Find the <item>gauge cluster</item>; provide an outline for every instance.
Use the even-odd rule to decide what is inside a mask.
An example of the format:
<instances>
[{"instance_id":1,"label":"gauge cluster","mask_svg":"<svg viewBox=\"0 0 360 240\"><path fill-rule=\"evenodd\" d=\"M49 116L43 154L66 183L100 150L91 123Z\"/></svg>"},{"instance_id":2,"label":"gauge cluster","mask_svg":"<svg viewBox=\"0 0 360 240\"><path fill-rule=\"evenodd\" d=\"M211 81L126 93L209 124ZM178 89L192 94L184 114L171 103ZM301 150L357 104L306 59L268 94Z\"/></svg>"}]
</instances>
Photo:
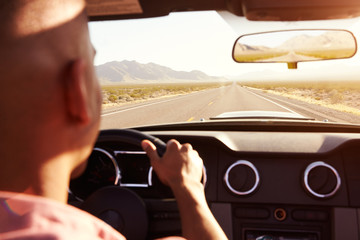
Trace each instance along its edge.
<instances>
[{"instance_id":1,"label":"gauge cluster","mask_svg":"<svg viewBox=\"0 0 360 240\"><path fill-rule=\"evenodd\" d=\"M69 190L71 197L81 202L85 201L88 198L94 193L104 187L111 186L130 189L144 199L167 199L174 198L172 191L169 187L161 183L150 163L150 159L140 146L140 141L135 141L130 137L126 135L135 133L126 129L122 130L102 131L90 156L87 161L87 166L84 172L80 177L71 180ZM204 163L202 178L201 181L205 188L208 186L207 170ZM212 175L215 176L216 169L212 167ZM214 187L213 190L211 195L215 196ZM211 158L216 160L216 155ZM208 160L212 159L204 155ZM217 183L213 180L213 186ZM208 153L214 150L213 148L211 151L207 150ZM208 199L214 199L213 196ZM170 139L163 139L166 141Z\"/></svg>"},{"instance_id":2,"label":"gauge cluster","mask_svg":"<svg viewBox=\"0 0 360 240\"><path fill-rule=\"evenodd\" d=\"M123 146L115 146L120 144L118 143L108 143L107 147L95 147L87 162L87 166L85 172L78 178L72 180L70 184L70 190L73 195L79 199L83 200L90 196L94 192L99 189L106 186L116 186L129 188L136 192L145 192L149 193L152 190L156 192L161 188L165 189L166 194L170 196L171 195L170 190L159 181L150 164L150 161L145 152L138 150L129 150Z\"/></svg>"},{"instance_id":3,"label":"gauge cluster","mask_svg":"<svg viewBox=\"0 0 360 240\"><path fill-rule=\"evenodd\" d=\"M100 148L94 148L87 162L87 166L84 173L79 177L71 181L70 188L71 193L79 199L83 200L87 198L90 194L103 187L115 185L118 185L120 178L120 171L116 160L112 154L105 150Z\"/></svg>"},{"instance_id":4,"label":"gauge cluster","mask_svg":"<svg viewBox=\"0 0 360 240\"><path fill-rule=\"evenodd\" d=\"M121 173L121 180L119 185L122 187L131 187L135 188L137 187L142 188L146 188L152 185L152 170L149 159L144 151L113 151L119 164L119 170Z\"/></svg>"}]
</instances>

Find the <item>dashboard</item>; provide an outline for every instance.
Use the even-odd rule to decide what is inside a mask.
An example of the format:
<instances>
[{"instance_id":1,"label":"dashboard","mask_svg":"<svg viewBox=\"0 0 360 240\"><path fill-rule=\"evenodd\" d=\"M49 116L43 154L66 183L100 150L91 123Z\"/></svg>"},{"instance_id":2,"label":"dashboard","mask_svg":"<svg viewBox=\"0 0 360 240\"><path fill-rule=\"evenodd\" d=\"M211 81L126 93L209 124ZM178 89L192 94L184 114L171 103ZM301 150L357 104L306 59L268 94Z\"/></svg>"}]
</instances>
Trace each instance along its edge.
<instances>
[{"instance_id":1,"label":"dashboard","mask_svg":"<svg viewBox=\"0 0 360 240\"><path fill-rule=\"evenodd\" d=\"M180 130L167 130L145 129L145 132L161 139L165 142L173 138L183 143L191 143L204 161L204 185L208 204L229 239L312 239L358 239L360 227L359 223L360 209L360 165L358 161L360 150L360 133L322 132L252 131ZM137 146L120 140L102 141L100 136L89 159L88 166L83 176L72 181L70 187L73 197L73 205L78 204L98 189L105 186L112 185L132 190L144 201L149 222L147 235L149 239L169 235L181 235L180 220L175 200L169 188L161 184L154 173L144 152Z\"/></svg>"}]
</instances>

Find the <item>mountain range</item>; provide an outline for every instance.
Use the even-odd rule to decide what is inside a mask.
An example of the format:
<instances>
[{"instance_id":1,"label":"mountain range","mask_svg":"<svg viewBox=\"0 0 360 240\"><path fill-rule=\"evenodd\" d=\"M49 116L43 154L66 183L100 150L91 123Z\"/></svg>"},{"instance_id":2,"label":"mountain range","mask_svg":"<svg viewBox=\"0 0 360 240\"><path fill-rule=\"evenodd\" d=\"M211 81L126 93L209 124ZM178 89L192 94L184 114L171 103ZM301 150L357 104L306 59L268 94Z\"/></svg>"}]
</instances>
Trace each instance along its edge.
<instances>
[{"instance_id":1,"label":"mountain range","mask_svg":"<svg viewBox=\"0 0 360 240\"><path fill-rule=\"evenodd\" d=\"M280 50L280 51L285 50L300 50L305 49L310 50L341 49L354 49L356 48L354 40L351 34L345 31L328 31L318 36L314 36L303 34L293 37L287 40L280 45L272 48L264 46L258 46L242 44L239 41L236 47L236 51L244 53L251 53L267 51Z\"/></svg>"},{"instance_id":2,"label":"mountain range","mask_svg":"<svg viewBox=\"0 0 360 240\"><path fill-rule=\"evenodd\" d=\"M322 49L327 48L329 49L334 48L339 49L356 48L352 35L347 32L341 31L329 31L317 36L312 36L304 34L292 38L286 41L276 48L283 49L299 49L299 47L307 49Z\"/></svg>"},{"instance_id":3,"label":"mountain range","mask_svg":"<svg viewBox=\"0 0 360 240\"><path fill-rule=\"evenodd\" d=\"M104 85L108 84L131 83L141 83L162 82L166 83L171 82L196 81L220 81L225 78L208 76L208 75L200 71L195 70L190 72L182 71L176 71L168 67L163 66L153 63L144 64L133 61L129 61L125 60L120 62L116 61L109 62L95 67L100 83Z\"/></svg>"}]
</instances>

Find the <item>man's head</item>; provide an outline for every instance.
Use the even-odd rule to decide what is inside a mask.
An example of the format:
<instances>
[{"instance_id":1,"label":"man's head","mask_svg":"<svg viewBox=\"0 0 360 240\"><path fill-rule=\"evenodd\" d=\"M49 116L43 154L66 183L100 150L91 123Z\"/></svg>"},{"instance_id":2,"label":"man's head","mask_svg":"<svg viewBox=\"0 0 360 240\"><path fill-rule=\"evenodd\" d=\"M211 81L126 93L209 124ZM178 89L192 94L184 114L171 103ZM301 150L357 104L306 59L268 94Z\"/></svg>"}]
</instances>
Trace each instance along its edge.
<instances>
[{"instance_id":1,"label":"man's head","mask_svg":"<svg viewBox=\"0 0 360 240\"><path fill-rule=\"evenodd\" d=\"M2 157L0 161L3 179L0 179L0 189L21 191L28 187L26 183L19 184L19 180L36 181L41 183L43 176L36 171L42 171L56 163L60 169L55 174L65 174L82 164L90 152L98 131L100 114L101 98L99 86L95 76L93 61L95 52L90 42L87 25L87 17L84 10L85 6L84 0L8 0L0 2L0 30L2 34L0 41L0 70L2 77L0 83L0 151Z\"/></svg>"}]
</instances>

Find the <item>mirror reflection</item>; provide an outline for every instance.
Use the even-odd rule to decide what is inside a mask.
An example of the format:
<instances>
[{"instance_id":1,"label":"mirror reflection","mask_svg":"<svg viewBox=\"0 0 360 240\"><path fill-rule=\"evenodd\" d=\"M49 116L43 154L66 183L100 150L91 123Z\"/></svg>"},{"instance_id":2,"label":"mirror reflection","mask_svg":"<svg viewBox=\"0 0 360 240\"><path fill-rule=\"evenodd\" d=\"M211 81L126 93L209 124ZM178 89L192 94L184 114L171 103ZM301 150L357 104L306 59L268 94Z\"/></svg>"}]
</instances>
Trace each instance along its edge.
<instances>
[{"instance_id":1,"label":"mirror reflection","mask_svg":"<svg viewBox=\"0 0 360 240\"><path fill-rule=\"evenodd\" d=\"M234 45L233 52L233 57L236 62L287 62L285 63L335 59L350 58L356 53L356 41L352 33L344 30L293 30L289 31L268 32L246 35L239 37Z\"/></svg>"}]
</instances>

